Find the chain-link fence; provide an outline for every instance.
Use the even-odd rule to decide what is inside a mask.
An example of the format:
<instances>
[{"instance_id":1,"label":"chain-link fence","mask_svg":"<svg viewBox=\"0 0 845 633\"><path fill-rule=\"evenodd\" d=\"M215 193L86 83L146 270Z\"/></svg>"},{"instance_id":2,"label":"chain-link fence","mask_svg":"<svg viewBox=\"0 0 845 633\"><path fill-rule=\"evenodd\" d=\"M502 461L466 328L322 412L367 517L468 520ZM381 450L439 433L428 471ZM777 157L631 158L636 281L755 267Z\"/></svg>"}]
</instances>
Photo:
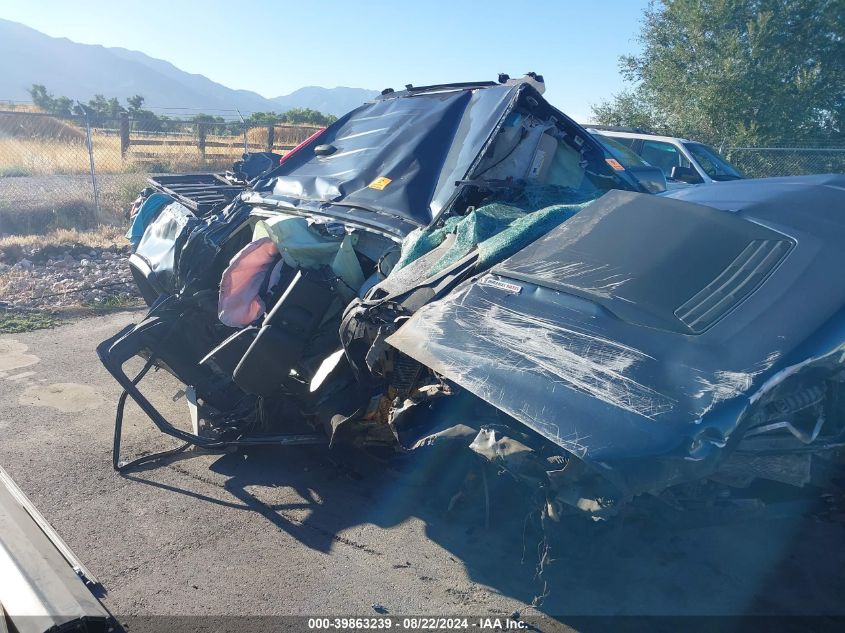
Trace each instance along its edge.
<instances>
[{"instance_id":1,"label":"chain-link fence","mask_svg":"<svg viewBox=\"0 0 845 633\"><path fill-rule=\"evenodd\" d=\"M725 157L748 177L752 178L827 173L845 173L845 147L731 147L723 150Z\"/></svg>"},{"instance_id":2,"label":"chain-link fence","mask_svg":"<svg viewBox=\"0 0 845 633\"><path fill-rule=\"evenodd\" d=\"M16 110L0 111L0 235L41 233L56 228L88 228L104 222L122 222L125 211L151 173L215 172L225 170L246 151L273 151L284 153L315 132L318 127L270 122L257 126L200 115L190 120L175 119L142 111L109 117L98 114L61 117L35 112ZM834 172L845 173L845 147L722 147L723 154L749 177L759 177Z\"/></svg>"},{"instance_id":3,"label":"chain-link fence","mask_svg":"<svg viewBox=\"0 0 845 633\"><path fill-rule=\"evenodd\" d=\"M241 122L222 122L196 117L192 120L180 120L140 113L135 116L124 113L114 118L83 116L60 117L34 112L0 111L0 235L41 233L54 228L85 228L105 222L120 221L129 204L143 187L148 174L223 171L247 151L273 151L283 154L315 132L319 127L269 122L258 127Z\"/></svg>"}]
</instances>

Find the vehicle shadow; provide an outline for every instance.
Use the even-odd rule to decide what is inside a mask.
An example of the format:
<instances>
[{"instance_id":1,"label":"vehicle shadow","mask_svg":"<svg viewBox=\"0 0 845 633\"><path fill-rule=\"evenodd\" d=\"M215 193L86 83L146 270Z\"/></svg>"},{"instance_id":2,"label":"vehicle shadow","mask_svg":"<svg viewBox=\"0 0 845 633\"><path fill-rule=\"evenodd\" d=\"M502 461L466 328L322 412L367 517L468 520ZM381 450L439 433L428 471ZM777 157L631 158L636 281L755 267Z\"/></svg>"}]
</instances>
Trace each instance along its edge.
<instances>
[{"instance_id":1,"label":"vehicle shadow","mask_svg":"<svg viewBox=\"0 0 845 633\"><path fill-rule=\"evenodd\" d=\"M253 512L308 547L325 553L342 542L365 550L377 548L378 541L357 542L347 535L351 527L373 525L385 530L413 518L423 522L426 536L463 563L471 580L538 608L564 623L579 616L612 615L716 615L775 614L794 615L845 614L845 607L837 597L844 595L842 525L813 519L812 505L805 502L780 507L730 508L690 514L659 508L598 524L574 518L541 527L539 504L488 467L484 477L476 457L456 460L453 455L429 454L399 467L344 450L342 459L320 448L287 449L258 447L217 458L210 469L223 477L225 490L237 501L227 501L146 479L135 480L195 497L200 500ZM385 558L378 563L401 568L407 562ZM590 629L579 620L577 629Z\"/></svg>"}]
</instances>

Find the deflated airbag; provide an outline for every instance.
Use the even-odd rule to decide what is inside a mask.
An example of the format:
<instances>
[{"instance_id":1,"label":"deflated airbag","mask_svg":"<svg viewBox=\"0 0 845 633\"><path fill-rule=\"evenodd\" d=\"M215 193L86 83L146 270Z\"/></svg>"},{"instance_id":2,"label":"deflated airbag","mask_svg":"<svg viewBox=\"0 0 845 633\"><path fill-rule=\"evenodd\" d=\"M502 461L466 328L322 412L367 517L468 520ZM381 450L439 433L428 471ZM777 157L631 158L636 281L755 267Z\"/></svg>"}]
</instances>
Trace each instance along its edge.
<instances>
[{"instance_id":1,"label":"deflated airbag","mask_svg":"<svg viewBox=\"0 0 845 633\"><path fill-rule=\"evenodd\" d=\"M251 242L236 254L224 272L221 280L218 304L218 315L221 322L229 327L243 327L252 323L267 310L260 294L268 275L279 260L278 250L270 238L263 238ZM273 280L270 279L268 286L273 286Z\"/></svg>"}]
</instances>

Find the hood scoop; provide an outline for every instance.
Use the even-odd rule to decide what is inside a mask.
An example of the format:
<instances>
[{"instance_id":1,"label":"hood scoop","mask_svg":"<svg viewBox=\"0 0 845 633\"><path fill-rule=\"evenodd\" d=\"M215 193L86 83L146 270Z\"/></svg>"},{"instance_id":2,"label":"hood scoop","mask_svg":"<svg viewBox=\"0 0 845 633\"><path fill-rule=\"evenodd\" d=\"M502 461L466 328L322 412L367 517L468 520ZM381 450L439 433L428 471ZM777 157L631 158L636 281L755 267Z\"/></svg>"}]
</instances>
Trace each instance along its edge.
<instances>
[{"instance_id":1,"label":"hood scoop","mask_svg":"<svg viewBox=\"0 0 845 633\"><path fill-rule=\"evenodd\" d=\"M778 266L795 243L783 234L730 213L663 197L619 191L612 191L497 267L497 274L586 298L628 323L690 335L702 333L755 291Z\"/></svg>"},{"instance_id":2,"label":"hood scoop","mask_svg":"<svg viewBox=\"0 0 845 633\"><path fill-rule=\"evenodd\" d=\"M758 288L783 260L791 247L791 242L784 240L758 239L750 242L731 263L710 283L675 310L675 314L693 333L702 333Z\"/></svg>"}]
</instances>

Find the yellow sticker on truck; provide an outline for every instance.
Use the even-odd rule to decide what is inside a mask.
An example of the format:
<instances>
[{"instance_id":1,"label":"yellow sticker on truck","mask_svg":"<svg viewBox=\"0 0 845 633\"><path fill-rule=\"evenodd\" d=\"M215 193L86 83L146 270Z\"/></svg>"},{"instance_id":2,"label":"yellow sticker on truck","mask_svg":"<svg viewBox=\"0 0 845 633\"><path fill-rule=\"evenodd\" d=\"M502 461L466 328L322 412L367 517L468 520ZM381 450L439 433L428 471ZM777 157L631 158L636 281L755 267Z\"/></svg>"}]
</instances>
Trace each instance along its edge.
<instances>
[{"instance_id":1,"label":"yellow sticker on truck","mask_svg":"<svg viewBox=\"0 0 845 633\"><path fill-rule=\"evenodd\" d=\"M375 179L368 185L368 188L379 190L384 190L392 181L392 179L383 176Z\"/></svg>"}]
</instances>

